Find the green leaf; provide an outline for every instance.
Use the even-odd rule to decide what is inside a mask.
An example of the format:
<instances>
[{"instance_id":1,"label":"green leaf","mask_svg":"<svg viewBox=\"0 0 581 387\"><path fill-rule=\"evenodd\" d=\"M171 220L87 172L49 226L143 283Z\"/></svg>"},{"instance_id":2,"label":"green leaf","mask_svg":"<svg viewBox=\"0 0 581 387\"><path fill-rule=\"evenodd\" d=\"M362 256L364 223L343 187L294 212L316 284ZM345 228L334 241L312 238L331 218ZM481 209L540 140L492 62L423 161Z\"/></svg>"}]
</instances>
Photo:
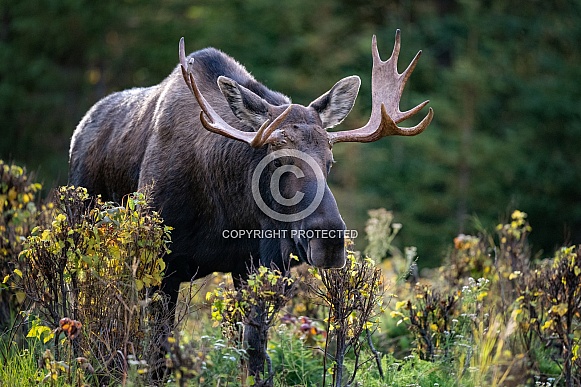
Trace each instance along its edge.
<instances>
[{"instance_id":1,"label":"green leaf","mask_svg":"<svg viewBox=\"0 0 581 387\"><path fill-rule=\"evenodd\" d=\"M31 328L26 337L33 338L44 341L42 343L46 343L54 337L54 335L53 331L49 327L42 325L37 325L33 324L32 328Z\"/></svg>"}]
</instances>

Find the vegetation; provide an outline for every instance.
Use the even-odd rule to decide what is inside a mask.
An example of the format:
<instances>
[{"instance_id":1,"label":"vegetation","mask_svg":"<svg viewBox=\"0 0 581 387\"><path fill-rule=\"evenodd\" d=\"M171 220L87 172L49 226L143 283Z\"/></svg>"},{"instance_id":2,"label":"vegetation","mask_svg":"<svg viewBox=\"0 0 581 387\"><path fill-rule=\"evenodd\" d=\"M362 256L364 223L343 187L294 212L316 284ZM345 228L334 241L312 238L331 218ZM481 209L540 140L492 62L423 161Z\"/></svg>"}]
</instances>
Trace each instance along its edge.
<instances>
[{"instance_id":1,"label":"vegetation","mask_svg":"<svg viewBox=\"0 0 581 387\"><path fill-rule=\"evenodd\" d=\"M581 2L574 0L526 2L526 6L499 0L402 1L288 0L272 8L272 1L168 0L160 4L143 1L115 1L58 0L42 5L32 0L0 0L0 158L15 161L38 173L46 188L66 184L68 145L74 128L91 105L108 93L126 88L157 84L177 65L177 43L183 35L194 50L213 45L233 56L269 87L290 95L295 102L307 104L343 77L354 74L362 76L362 92L352 114L339 129L359 126L366 122L370 109L371 34L377 34L381 55L388 55L396 27L402 29L402 62L408 62L420 48L424 51L402 101L402 110L430 98L436 117L428 130L416 138L390 138L371 144L336 145L334 152L337 164L330 176L331 187L349 227L363 232L368 208L390 208L405 227L396 241L398 247L417 246L420 267L439 265L450 240L467 229L475 213L486 228L494 228L500 214L507 217L509 209L518 208L527 213L536 231L530 238L535 249L549 253L565 241L581 244L581 187L578 182L581 171L581 157L576 145L581 135L580 96L581 28ZM365 241L361 238L357 247L363 250Z\"/></svg>"},{"instance_id":2,"label":"vegetation","mask_svg":"<svg viewBox=\"0 0 581 387\"><path fill-rule=\"evenodd\" d=\"M350 252L347 266L340 270L300 270L287 277L275 268L258 267L238 291L232 290L230 278L218 276L204 284L190 284L182 302L201 305L193 312L186 307L175 332L155 330L168 324L163 294L153 291L163 275L163 260L171 232L148 206L145 194L128 195L123 206L89 200L83 188L61 187L49 202L35 205L43 210L31 219L29 235L5 256L4 270L12 268L3 280L2 292L27 294L26 300L2 305L12 318L0 337L0 380L3 385L37 386L146 385L163 376L169 385L190 386L349 386L361 384L367 386L579 386L581 379L581 246L563 246L551 256L534 255L527 239L533 230L525 212L514 210L509 219L489 231L483 229L473 235L459 234L454 240L443 267L417 272L413 249L405 249L403 254L390 245L403 225L393 222L393 214L384 210L373 211L366 227L372 250L388 256L381 261ZM239 367L250 359L238 320L261 332L258 356L265 365L264 374L249 375ZM28 180L22 168L11 166L2 181ZM206 300L195 295L205 286L207 290ZM2 217L15 209L4 203ZM12 235L7 227L1 234L5 241ZM161 353L165 359L164 365L155 362Z\"/></svg>"},{"instance_id":3,"label":"vegetation","mask_svg":"<svg viewBox=\"0 0 581 387\"><path fill-rule=\"evenodd\" d=\"M40 184L29 181L29 177L24 169L14 164L7 164L0 159L0 276L3 280L0 286L0 328L4 329L9 321L13 320L15 316L11 314L21 306L26 295L16 287L15 277L22 277L22 268L16 259L22 248L22 243L36 223L38 213L35 201L36 195L41 188Z\"/></svg>"},{"instance_id":4,"label":"vegetation","mask_svg":"<svg viewBox=\"0 0 581 387\"><path fill-rule=\"evenodd\" d=\"M160 285L165 265L163 259L169 240L169 228L163 226L158 215L149 209L143 194L130 195L122 207L112 203L102 203L100 199L90 200L84 188L61 187L55 194L46 222L34 227L24 243L22 251L10 257L13 262L18 262L22 270L13 274L15 284L26 296L26 305L19 309L27 324L31 324L27 337L33 337L45 344L54 343L47 347L39 364L43 364L50 374L48 379L57 380L63 371L67 373L67 380L71 381L71 359L75 358L81 367L92 361L91 369L102 376L101 380L118 380L118 373L124 378L131 359L145 362L144 372L155 372L160 366L152 362L162 345L157 341L161 336L156 331L166 326L170 315L164 305L164 297L151 290Z\"/></svg>"}]
</instances>

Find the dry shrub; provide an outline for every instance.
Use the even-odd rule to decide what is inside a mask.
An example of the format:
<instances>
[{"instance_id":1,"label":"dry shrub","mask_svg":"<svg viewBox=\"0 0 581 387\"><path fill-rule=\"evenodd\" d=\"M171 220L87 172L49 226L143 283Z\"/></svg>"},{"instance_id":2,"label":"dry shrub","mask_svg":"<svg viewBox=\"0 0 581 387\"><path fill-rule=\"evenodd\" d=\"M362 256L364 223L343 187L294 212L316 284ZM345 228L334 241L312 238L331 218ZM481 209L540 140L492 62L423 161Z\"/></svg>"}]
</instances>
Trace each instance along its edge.
<instances>
[{"instance_id":1,"label":"dry shrub","mask_svg":"<svg viewBox=\"0 0 581 387\"><path fill-rule=\"evenodd\" d=\"M344 362L347 352L352 351L354 358L354 369L350 376L345 376L348 380L347 385L352 385L361 365L369 360L362 359L362 350L365 344L369 345L377 362L380 374L382 373L379 355L371 344L370 335L377 325L377 317L383 306L384 287L382 273L371 258L360 259L353 252L349 252L345 266L340 269L320 270L312 267L311 271L318 282L313 283L312 291L328 308L328 321L327 343L325 350L325 354L330 356L334 361L331 369L333 381L332 386L344 386ZM327 370L326 363L323 368ZM324 385L326 373L323 379Z\"/></svg>"}]
</instances>

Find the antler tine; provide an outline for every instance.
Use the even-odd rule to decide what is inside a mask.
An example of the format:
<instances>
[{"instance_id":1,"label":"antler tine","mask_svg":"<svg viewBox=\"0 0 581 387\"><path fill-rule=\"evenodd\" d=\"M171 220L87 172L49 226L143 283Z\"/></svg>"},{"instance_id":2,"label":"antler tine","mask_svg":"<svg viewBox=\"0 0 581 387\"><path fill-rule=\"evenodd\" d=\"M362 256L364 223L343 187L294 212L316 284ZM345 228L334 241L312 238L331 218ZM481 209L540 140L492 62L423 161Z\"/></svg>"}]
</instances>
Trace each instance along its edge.
<instances>
[{"instance_id":1,"label":"antler tine","mask_svg":"<svg viewBox=\"0 0 581 387\"><path fill-rule=\"evenodd\" d=\"M406 85L405 84L411 75L415 68L421 56L422 52L420 49L408 66L401 75L403 79L402 85Z\"/></svg>"},{"instance_id":2,"label":"antler tine","mask_svg":"<svg viewBox=\"0 0 581 387\"><path fill-rule=\"evenodd\" d=\"M257 148L262 146L267 143L272 142L277 139L271 135L288 115L292 109L293 105L291 104L273 121L269 125L269 120L265 121L261 126L257 132L255 137L250 145Z\"/></svg>"},{"instance_id":3,"label":"antler tine","mask_svg":"<svg viewBox=\"0 0 581 387\"><path fill-rule=\"evenodd\" d=\"M394 121L397 123L404 121L408 118L413 116L423 109L430 101L426 100L414 107L404 112L400 112L400 118Z\"/></svg>"},{"instance_id":4,"label":"antler tine","mask_svg":"<svg viewBox=\"0 0 581 387\"><path fill-rule=\"evenodd\" d=\"M185 42L184 37L181 37L180 41L179 42L179 49L178 53L182 71L182 74L184 75L184 79L186 77L185 75L187 66L186 62L185 47Z\"/></svg>"},{"instance_id":5,"label":"antler tine","mask_svg":"<svg viewBox=\"0 0 581 387\"><path fill-rule=\"evenodd\" d=\"M183 36L179 43L179 56L181 67L182 75L187 85L191 92L195 94L194 88L189 76L189 70L190 66L193 62L193 58L189 63L185 54L185 44Z\"/></svg>"},{"instance_id":6,"label":"antler tine","mask_svg":"<svg viewBox=\"0 0 581 387\"><path fill-rule=\"evenodd\" d=\"M398 29L396 29L395 37L395 41L393 50L388 62L393 60L395 69L397 72L397 63L399 56L401 45L401 31Z\"/></svg>"},{"instance_id":7,"label":"antler tine","mask_svg":"<svg viewBox=\"0 0 581 387\"><path fill-rule=\"evenodd\" d=\"M382 62L379 52L377 44L377 39L375 33L372 37L372 54L373 64L374 66Z\"/></svg>"},{"instance_id":8,"label":"antler tine","mask_svg":"<svg viewBox=\"0 0 581 387\"><path fill-rule=\"evenodd\" d=\"M428 127L431 122L433 118L433 109L430 107L426 116L416 125L412 127L399 127L388 115L384 105L382 103L382 114L383 118L382 123L387 122L384 126L378 130L382 135L378 139L382 137L393 135L410 136L414 136L421 133ZM418 111L430 101L426 101L421 104L410 110L411 111ZM388 122L388 118L390 122Z\"/></svg>"},{"instance_id":9,"label":"antler tine","mask_svg":"<svg viewBox=\"0 0 581 387\"><path fill-rule=\"evenodd\" d=\"M397 70L397 63L401 46L401 34L398 28L395 35L395 41L391 57L386 61L382 61L377 46L376 35L372 39L372 55L373 59L372 80L372 111L371 116L367 124L360 128L346 131L329 133L329 139L331 143L340 142L369 142L376 141L383 137L393 135L412 136L420 133L427 128L433 117L433 112L431 108L419 124L410 128L397 127L398 123L418 113L430 101L426 101L404 112L400 111L399 104L405 85L416 66L421 55L421 51L417 53L404 72L400 74Z\"/></svg>"},{"instance_id":10,"label":"antler tine","mask_svg":"<svg viewBox=\"0 0 581 387\"><path fill-rule=\"evenodd\" d=\"M195 78L191 69L193 62L193 58L187 59L185 53L185 44L183 36L179 43L179 56L183 78L186 84L195 97L201 109L200 116L200 120L203 126L209 131L233 139L245 142L253 147L258 148L269 142L270 138L272 134L288 114L293 106L291 105L278 117L270 124L268 120L262 124L258 132L248 132L242 131L231 126L216 112L203 96L198 86Z\"/></svg>"}]
</instances>

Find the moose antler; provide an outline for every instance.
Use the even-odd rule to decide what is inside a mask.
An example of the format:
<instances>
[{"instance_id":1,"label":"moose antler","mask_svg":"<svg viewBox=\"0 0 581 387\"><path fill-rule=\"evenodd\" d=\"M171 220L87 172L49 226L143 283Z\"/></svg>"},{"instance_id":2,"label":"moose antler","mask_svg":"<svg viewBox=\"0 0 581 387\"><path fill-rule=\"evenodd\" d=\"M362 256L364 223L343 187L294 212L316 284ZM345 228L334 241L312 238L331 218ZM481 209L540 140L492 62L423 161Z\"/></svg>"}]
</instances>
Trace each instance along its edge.
<instances>
[{"instance_id":1,"label":"moose antler","mask_svg":"<svg viewBox=\"0 0 581 387\"><path fill-rule=\"evenodd\" d=\"M400 29L396 31L394 48L391 57L386 61L382 61L378 52L376 36L372 38L373 67L372 72L372 110L370 119L366 125L357 129L329 133L329 140L331 144L338 142L372 142L386 136L396 135L411 136L417 135L427 128L433 117L433 108L429 109L427 116L416 126L409 128L397 127L398 123L414 115L430 102L428 100L405 112L400 111L399 104L403 90L420 57L422 51L418 52L406 70L400 75L397 70L397 63L400 50Z\"/></svg>"},{"instance_id":2,"label":"moose antler","mask_svg":"<svg viewBox=\"0 0 581 387\"><path fill-rule=\"evenodd\" d=\"M263 123L257 132L246 132L235 128L226 123L207 101L201 93L198 87L194 76L191 70L191 66L194 61L193 57L186 61L184 37L181 37L179 44L179 55L182 73L184 79L188 87L195 97L201 109L200 116L201 123L207 130L224 136L233 139L245 142L255 148L259 148L276 138L270 136L290 112L292 108L292 103L287 109L271 122L267 120Z\"/></svg>"}]
</instances>

